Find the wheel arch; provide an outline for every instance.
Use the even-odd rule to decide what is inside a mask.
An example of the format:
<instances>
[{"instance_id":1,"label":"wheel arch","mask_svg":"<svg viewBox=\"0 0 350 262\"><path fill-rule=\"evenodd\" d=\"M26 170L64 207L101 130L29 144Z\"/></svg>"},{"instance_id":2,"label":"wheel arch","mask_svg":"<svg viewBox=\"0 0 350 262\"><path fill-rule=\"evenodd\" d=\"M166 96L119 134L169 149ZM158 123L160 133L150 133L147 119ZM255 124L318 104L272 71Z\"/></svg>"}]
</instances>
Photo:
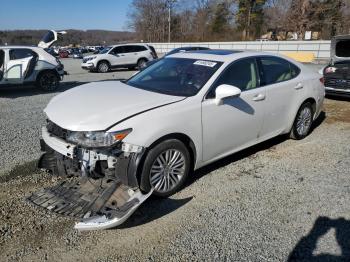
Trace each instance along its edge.
<instances>
[{"instance_id":1,"label":"wheel arch","mask_svg":"<svg viewBox=\"0 0 350 262\"><path fill-rule=\"evenodd\" d=\"M39 72L38 73L36 77L36 81L38 81L40 79L41 75L47 72L53 72L58 78L60 82L61 79L59 73L58 74L57 70L53 69L44 69Z\"/></svg>"},{"instance_id":2,"label":"wheel arch","mask_svg":"<svg viewBox=\"0 0 350 262\"><path fill-rule=\"evenodd\" d=\"M145 57L140 57L139 59L138 57L137 64L138 64L140 60L145 60L147 62L150 60Z\"/></svg>"},{"instance_id":3,"label":"wheel arch","mask_svg":"<svg viewBox=\"0 0 350 262\"><path fill-rule=\"evenodd\" d=\"M290 133L292 129L296 118L299 110L303 104L310 102L312 106L313 112L313 119L315 116L317 104L316 100L312 97L308 97L310 98L305 99L300 103L296 109L296 111L291 113L292 115L290 116L294 118L293 119L292 121L288 126L284 133Z\"/></svg>"},{"instance_id":4,"label":"wheel arch","mask_svg":"<svg viewBox=\"0 0 350 262\"><path fill-rule=\"evenodd\" d=\"M149 150L164 141L171 139L176 139L180 141L185 145L188 150L190 155L191 161L190 171L193 171L194 169L197 158L197 150L195 145L191 138L187 135L182 133L172 133L163 136L159 138L150 145L143 154L136 171L138 180L140 179L142 170L144 163L146 157Z\"/></svg>"},{"instance_id":5,"label":"wheel arch","mask_svg":"<svg viewBox=\"0 0 350 262\"><path fill-rule=\"evenodd\" d=\"M101 62L105 62L110 66L111 66L110 62L106 59L102 59L98 61L97 64L97 68Z\"/></svg>"}]
</instances>

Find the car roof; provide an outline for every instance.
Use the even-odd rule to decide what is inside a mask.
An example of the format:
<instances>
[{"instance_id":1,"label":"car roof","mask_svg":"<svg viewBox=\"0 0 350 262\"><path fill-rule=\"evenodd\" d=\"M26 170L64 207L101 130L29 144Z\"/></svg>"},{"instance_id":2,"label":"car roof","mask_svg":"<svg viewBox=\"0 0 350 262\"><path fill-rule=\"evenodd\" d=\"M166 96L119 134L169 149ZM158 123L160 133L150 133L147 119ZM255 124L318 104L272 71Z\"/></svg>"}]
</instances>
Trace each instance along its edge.
<instances>
[{"instance_id":1,"label":"car roof","mask_svg":"<svg viewBox=\"0 0 350 262\"><path fill-rule=\"evenodd\" d=\"M251 51L231 50L215 49L211 49L209 50L205 50L191 51L179 53L176 53L167 57L172 58L188 58L195 59L210 60L222 62L227 62L240 58L250 56L268 54L270 55L270 53L257 52Z\"/></svg>"},{"instance_id":2,"label":"car roof","mask_svg":"<svg viewBox=\"0 0 350 262\"><path fill-rule=\"evenodd\" d=\"M271 56L278 57L298 65L299 67L300 63L283 55L271 53L272 52L250 51L235 50L213 49L209 50L187 51L188 52L177 53L167 56L167 58L186 58L199 60L208 60L222 62L230 62L242 58L253 56Z\"/></svg>"},{"instance_id":3,"label":"car roof","mask_svg":"<svg viewBox=\"0 0 350 262\"><path fill-rule=\"evenodd\" d=\"M42 49L42 48L37 46L21 45L8 45L4 46L0 46L1 49L9 49L16 48L16 49L20 48L35 49Z\"/></svg>"},{"instance_id":4,"label":"car roof","mask_svg":"<svg viewBox=\"0 0 350 262\"><path fill-rule=\"evenodd\" d=\"M132 45L132 46L136 45L143 46L148 46L148 44L142 43L129 43L125 44L121 44L113 45L108 45L113 48L113 47L122 46L128 46Z\"/></svg>"}]
</instances>

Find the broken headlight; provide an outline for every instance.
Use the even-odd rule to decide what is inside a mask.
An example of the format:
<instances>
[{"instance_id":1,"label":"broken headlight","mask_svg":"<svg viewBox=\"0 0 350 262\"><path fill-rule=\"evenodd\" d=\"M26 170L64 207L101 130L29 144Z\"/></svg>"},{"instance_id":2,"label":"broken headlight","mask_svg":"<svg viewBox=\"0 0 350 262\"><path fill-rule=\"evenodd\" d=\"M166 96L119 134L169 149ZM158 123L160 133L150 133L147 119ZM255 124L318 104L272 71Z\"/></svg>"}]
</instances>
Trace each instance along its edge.
<instances>
[{"instance_id":1,"label":"broken headlight","mask_svg":"<svg viewBox=\"0 0 350 262\"><path fill-rule=\"evenodd\" d=\"M100 131L90 132L92 131L86 132L70 132L67 136L67 141L71 142L75 144L80 145L84 147L92 148L107 147L111 146L123 140L132 130L133 129L129 129L125 130L116 132L108 132Z\"/></svg>"}]
</instances>

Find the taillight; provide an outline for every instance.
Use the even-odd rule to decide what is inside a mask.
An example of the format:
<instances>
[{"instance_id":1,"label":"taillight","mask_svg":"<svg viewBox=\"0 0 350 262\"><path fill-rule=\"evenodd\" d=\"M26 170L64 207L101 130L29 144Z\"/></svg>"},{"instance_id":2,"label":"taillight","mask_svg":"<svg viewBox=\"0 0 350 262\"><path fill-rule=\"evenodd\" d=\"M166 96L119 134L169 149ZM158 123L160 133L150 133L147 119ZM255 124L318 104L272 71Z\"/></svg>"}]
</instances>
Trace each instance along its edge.
<instances>
[{"instance_id":1,"label":"taillight","mask_svg":"<svg viewBox=\"0 0 350 262\"><path fill-rule=\"evenodd\" d=\"M319 79L322 84L324 85L325 84L325 80L324 77L323 77Z\"/></svg>"}]
</instances>

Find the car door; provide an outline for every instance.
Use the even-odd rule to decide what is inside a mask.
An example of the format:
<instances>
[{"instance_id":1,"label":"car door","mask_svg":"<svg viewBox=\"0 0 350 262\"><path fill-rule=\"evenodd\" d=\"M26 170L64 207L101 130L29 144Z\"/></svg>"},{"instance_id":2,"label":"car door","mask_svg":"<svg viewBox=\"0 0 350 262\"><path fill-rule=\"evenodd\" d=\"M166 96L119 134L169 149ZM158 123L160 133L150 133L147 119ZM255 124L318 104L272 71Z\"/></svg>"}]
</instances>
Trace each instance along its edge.
<instances>
[{"instance_id":1,"label":"car door","mask_svg":"<svg viewBox=\"0 0 350 262\"><path fill-rule=\"evenodd\" d=\"M124 47L125 49L125 56L126 64L133 65L137 64L138 59L142 49L141 46L136 46L128 45ZM145 47L143 51L147 49Z\"/></svg>"},{"instance_id":2,"label":"car door","mask_svg":"<svg viewBox=\"0 0 350 262\"><path fill-rule=\"evenodd\" d=\"M33 53L31 49L22 48L19 48L15 49L10 49L9 52L9 58L5 66L5 70L4 79L5 83L10 84L18 84L23 83L31 61L34 57Z\"/></svg>"},{"instance_id":3,"label":"car door","mask_svg":"<svg viewBox=\"0 0 350 262\"><path fill-rule=\"evenodd\" d=\"M303 85L296 77L300 73L300 69L298 67L286 60L278 57L270 56L261 56L259 59L259 64L261 71L261 84L266 87L266 99L265 118L261 133L261 139L263 140L278 135L291 123L287 122L290 121L288 116L290 111L291 105L296 102L295 100Z\"/></svg>"},{"instance_id":4,"label":"car door","mask_svg":"<svg viewBox=\"0 0 350 262\"><path fill-rule=\"evenodd\" d=\"M0 83L2 82L4 74L5 58L5 51L1 49L0 50Z\"/></svg>"},{"instance_id":5,"label":"car door","mask_svg":"<svg viewBox=\"0 0 350 262\"><path fill-rule=\"evenodd\" d=\"M252 58L246 58L236 61L229 65L214 84L212 88L202 103L203 161L208 162L229 154L249 146L255 144L263 123L265 102L265 88L259 86L259 81L257 62L253 56ZM216 105L215 100L215 88L222 84L227 84L235 86L242 90L240 97L225 98L222 105Z\"/></svg>"},{"instance_id":6,"label":"car door","mask_svg":"<svg viewBox=\"0 0 350 262\"><path fill-rule=\"evenodd\" d=\"M125 53L125 49L124 46L117 46L110 50L108 54L108 61L110 62L111 66L118 66L125 65L127 62Z\"/></svg>"}]
</instances>

